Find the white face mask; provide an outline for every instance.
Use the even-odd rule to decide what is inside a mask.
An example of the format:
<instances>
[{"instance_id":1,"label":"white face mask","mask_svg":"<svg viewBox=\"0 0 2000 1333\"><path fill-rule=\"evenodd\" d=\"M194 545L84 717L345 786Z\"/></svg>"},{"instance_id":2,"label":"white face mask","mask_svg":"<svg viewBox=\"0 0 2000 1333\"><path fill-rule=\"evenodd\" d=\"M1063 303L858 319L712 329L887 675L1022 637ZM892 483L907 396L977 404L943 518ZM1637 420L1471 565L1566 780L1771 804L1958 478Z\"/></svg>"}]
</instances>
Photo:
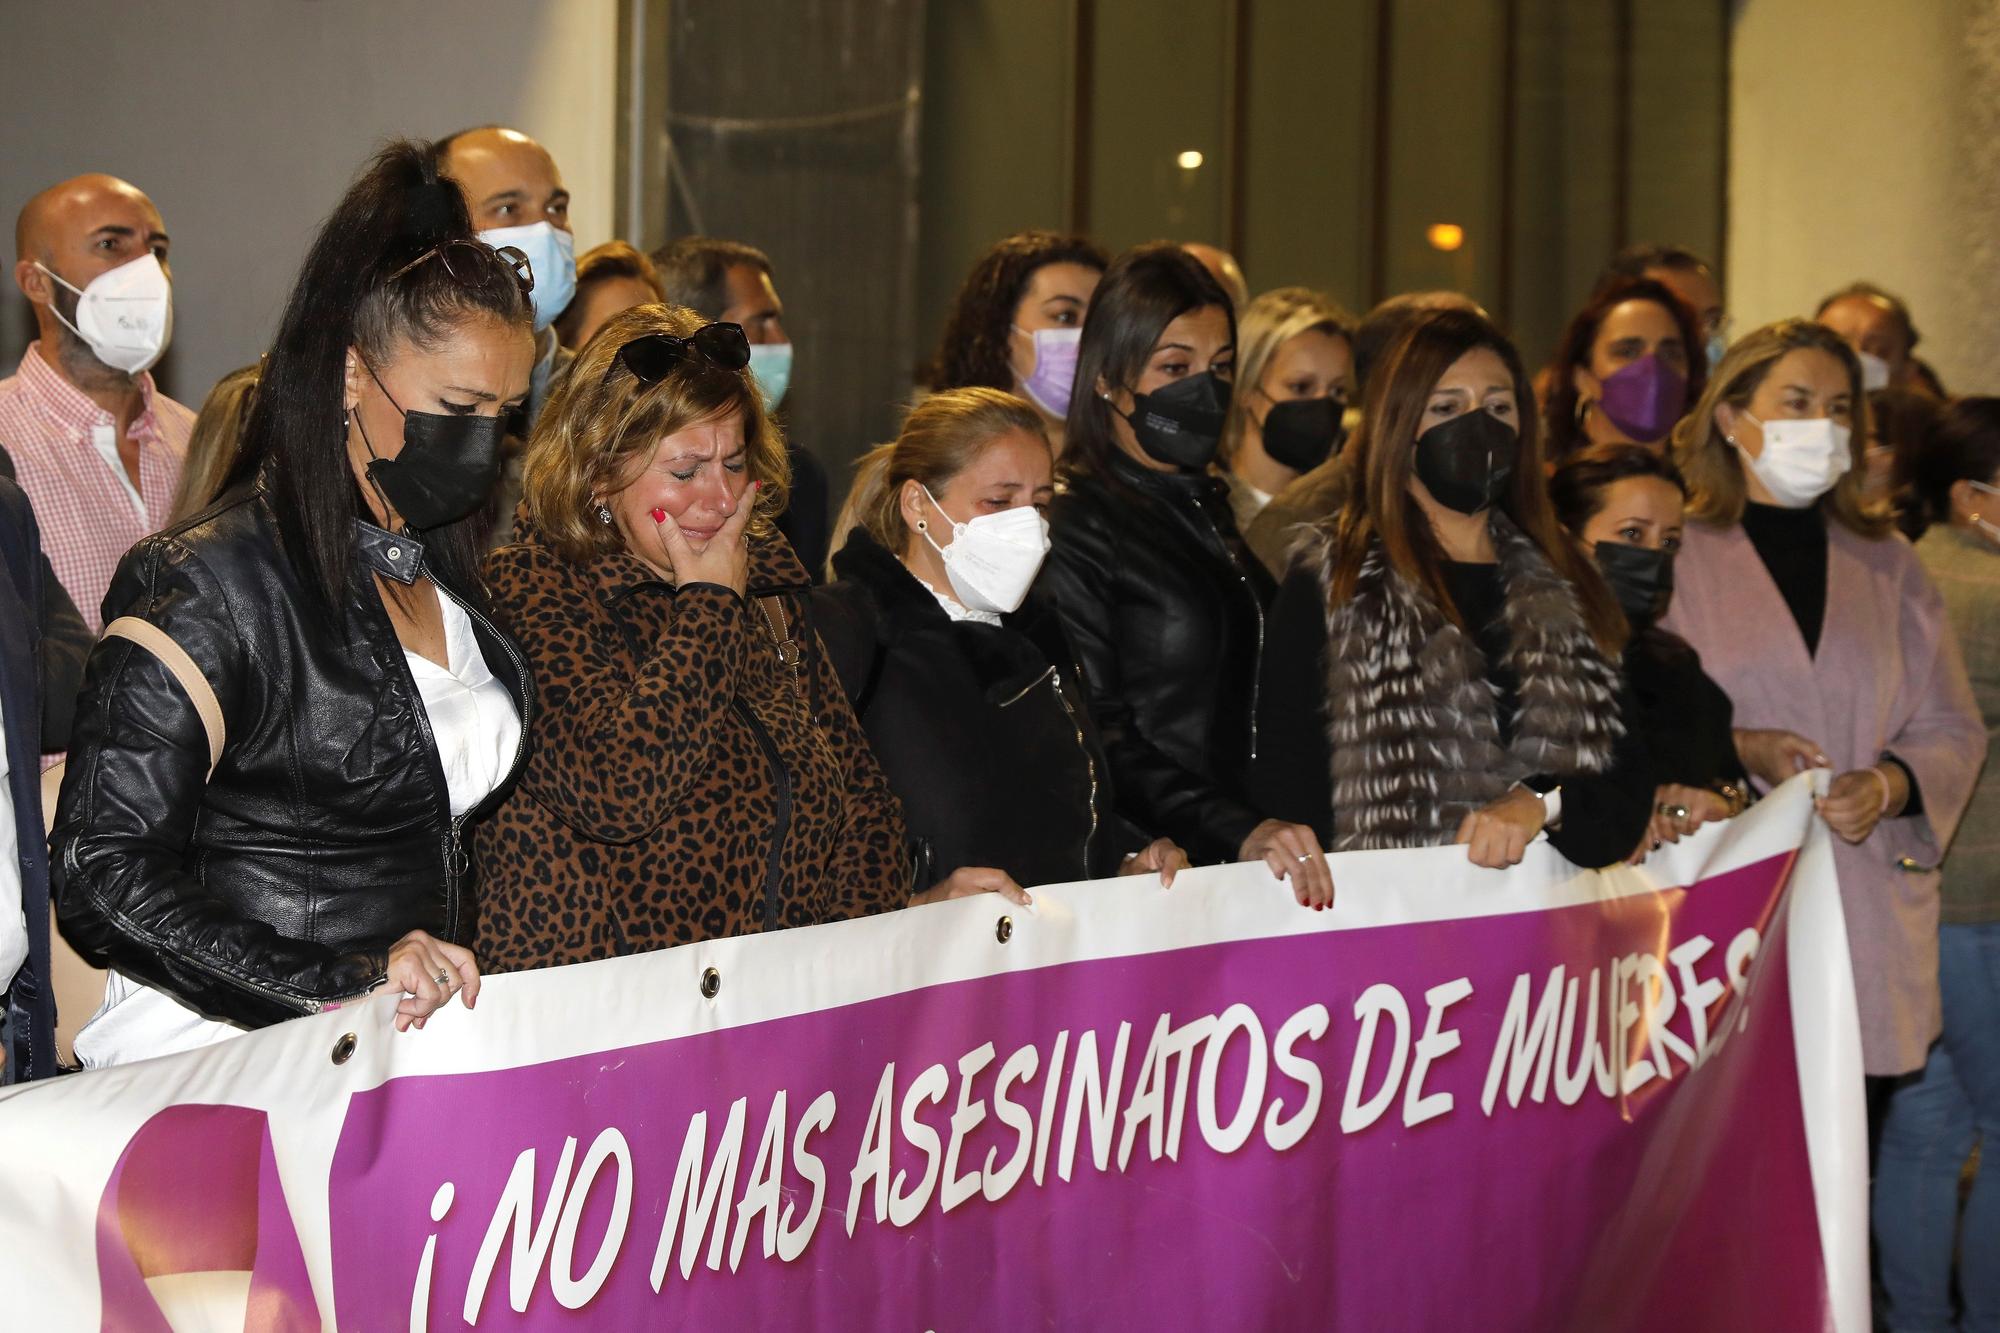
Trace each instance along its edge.
<instances>
[{"instance_id":1,"label":"white face mask","mask_svg":"<svg viewBox=\"0 0 2000 1333\"><path fill-rule=\"evenodd\" d=\"M952 520L924 486L925 497L952 526L954 541L948 546L940 546L922 523L918 529L941 557L954 594L967 609L996 614L1008 614L1019 608L1049 549L1048 522L1036 508L1026 505L979 516L963 523Z\"/></svg>"},{"instance_id":2,"label":"white face mask","mask_svg":"<svg viewBox=\"0 0 2000 1333\"><path fill-rule=\"evenodd\" d=\"M1754 457L1739 447L1739 457L1780 507L1794 509L1808 508L1838 482L1852 467L1851 428L1830 418L1784 419L1763 423L1746 411L1741 415L1763 431L1763 452Z\"/></svg>"},{"instance_id":3,"label":"white face mask","mask_svg":"<svg viewBox=\"0 0 2000 1333\"><path fill-rule=\"evenodd\" d=\"M36 264L50 279L78 295L75 325L63 317L52 302L50 307L57 319L79 336L102 364L131 375L145 371L158 362L170 342L172 327L172 286L156 254L149 254L98 275L84 289L78 289L37 260Z\"/></svg>"},{"instance_id":4,"label":"white face mask","mask_svg":"<svg viewBox=\"0 0 2000 1333\"><path fill-rule=\"evenodd\" d=\"M531 297L534 309L534 328L537 334L554 322L573 298L576 286L576 267L573 235L544 220L533 224L488 229L478 233L478 239L496 249L512 245L528 257L533 283Z\"/></svg>"},{"instance_id":5,"label":"white face mask","mask_svg":"<svg viewBox=\"0 0 2000 1333\"><path fill-rule=\"evenodd\" d=\"M1885 359L1857 349L1856 353L1862 373L1863 388L1865 392L1872 392L1889 387L1890 381L1890 365Z\"/></svg>"},{"instance_id":6,"label":"white face mask","mask_svg":"<svg viewBox=\"0 0 2000 1333\"><path fill-rule=\"evenodd\" d=\"M2000 525L1974 512L1968 516L1975 527L1986 537L1997 545L2000 545ZM1974 481L1968 483L1976 490L2000 499L2000 488Z\"/></svg>"}]
</instances>

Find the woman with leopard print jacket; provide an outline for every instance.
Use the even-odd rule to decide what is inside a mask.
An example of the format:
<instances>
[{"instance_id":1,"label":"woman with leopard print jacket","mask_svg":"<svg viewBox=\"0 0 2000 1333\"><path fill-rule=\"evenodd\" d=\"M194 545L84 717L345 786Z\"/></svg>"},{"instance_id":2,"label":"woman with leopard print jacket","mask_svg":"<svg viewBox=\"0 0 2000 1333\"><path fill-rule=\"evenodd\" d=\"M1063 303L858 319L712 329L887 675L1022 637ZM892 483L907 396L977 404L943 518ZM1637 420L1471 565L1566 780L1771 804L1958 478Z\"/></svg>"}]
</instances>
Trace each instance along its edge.
<instances>
[{"instance_id":1,"label":"woman with leopard print jacket","mask_svg":"<svg viewBox=\"0 0 2000 1333\"><path fill-rule=\"evenodd\" d=\"M737 325L705 323L685 308L643 305L615 316L582 352L547 406L530 442L515 541L491 553L485 569L496 614L525 650L539 700L523 777L476 842L482 874L475 947L493 971L561 964L898 908L911 901L903 815L805 616L808 575L773 523L788 482L782 439L746 370L749 349Z\"/></svg>"}]
</instances>

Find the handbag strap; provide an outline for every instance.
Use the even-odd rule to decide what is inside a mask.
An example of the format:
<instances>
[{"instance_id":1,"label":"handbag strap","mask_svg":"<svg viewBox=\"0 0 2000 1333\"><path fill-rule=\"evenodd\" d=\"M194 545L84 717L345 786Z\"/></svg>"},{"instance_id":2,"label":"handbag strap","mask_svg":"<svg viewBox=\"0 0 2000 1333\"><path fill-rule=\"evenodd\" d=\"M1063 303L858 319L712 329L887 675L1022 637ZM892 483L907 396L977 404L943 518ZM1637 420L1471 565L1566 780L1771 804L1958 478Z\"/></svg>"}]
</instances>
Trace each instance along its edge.
<instances>
[{"instance_id":1,"label":"handbag strap","mask_svg":"<svg viewBox=\"0 0 2000 1333\"><path fill-rule=\"evenodd\" d=\"M223 752L225 732L222 710L212 687L200 668L179 644L162 629L139 617L125 616L111 621L103 631L104 638L121 637L151 652L173 675L195 708L205 730L209 751L209 778L218 765Z\"/></svg>"}]
</instances>

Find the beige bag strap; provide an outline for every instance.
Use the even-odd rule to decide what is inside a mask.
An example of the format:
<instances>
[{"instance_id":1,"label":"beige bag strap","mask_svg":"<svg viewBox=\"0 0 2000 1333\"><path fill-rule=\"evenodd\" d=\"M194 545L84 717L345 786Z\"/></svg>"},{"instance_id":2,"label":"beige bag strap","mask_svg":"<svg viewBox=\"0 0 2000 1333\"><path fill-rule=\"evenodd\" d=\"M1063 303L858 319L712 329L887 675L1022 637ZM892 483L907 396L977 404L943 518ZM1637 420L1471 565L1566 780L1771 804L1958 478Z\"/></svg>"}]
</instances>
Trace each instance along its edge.
<instances>
[{"instance_id":1,"label":"beige bag strap","mask_svg":"<svg viewBox=\"0 0 2000 1333\"><path fill-rule=\"evenodd\" d=\"M170 635L148 621L132 616L124 616L110 622L103 631L104 637L122 637L148 650L165 665L181 686L198 713L206 733L209 751L209 778L219 763L225 742L224 720L218 699L201 669Z\"/></svg>"}]
</instances>

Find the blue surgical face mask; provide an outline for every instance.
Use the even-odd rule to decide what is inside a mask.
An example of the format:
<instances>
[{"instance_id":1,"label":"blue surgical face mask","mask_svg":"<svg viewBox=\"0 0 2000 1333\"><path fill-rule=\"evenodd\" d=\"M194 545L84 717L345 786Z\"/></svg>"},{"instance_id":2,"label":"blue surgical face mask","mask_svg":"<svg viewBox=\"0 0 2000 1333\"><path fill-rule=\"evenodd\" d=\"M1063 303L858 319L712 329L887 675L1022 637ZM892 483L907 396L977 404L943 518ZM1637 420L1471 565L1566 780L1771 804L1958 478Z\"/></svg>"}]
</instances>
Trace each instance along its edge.
<instances>
[{"instance_id":1,"label":"blue surgical face mask","mask_svg":"<svg viewBox=\"0 0 2000 1333\"><path fill-rule=\"evenodd\" d=\"M544 221L526 225L488 229L478 233L478 239L495 248L511 246L523 252L529 259L533 283L534 330L539 333L553 323L571 301L576 287L576 267L573 235Z\"/></svg>"},{"instance_id":2,"label":"blue surgical face mask","mask_svg":"<svg viewBox=\"0 0 2000 1333\"><path fill-rule=\"evenodd\" d=\"M788 389L793 359L793 347L790 342L780 343L750 344L749 368L762 393L766 410L775 410L782 401Z\"/></svg>"}]
</instances>

